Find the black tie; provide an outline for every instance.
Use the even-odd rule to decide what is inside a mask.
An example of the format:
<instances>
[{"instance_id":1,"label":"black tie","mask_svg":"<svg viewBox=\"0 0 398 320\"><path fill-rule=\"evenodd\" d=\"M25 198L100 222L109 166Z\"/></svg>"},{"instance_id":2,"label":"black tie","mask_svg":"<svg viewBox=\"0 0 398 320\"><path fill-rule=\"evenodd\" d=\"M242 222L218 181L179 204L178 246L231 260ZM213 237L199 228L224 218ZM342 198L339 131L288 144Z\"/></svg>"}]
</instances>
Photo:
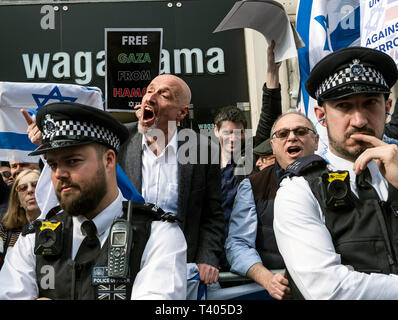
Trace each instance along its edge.
<instances>
[{"instance_id":1,"label":"black tie","mask_svg":"<svg viewBox=\"0 0 398 320\"><path fill-rule=\"evenodd\" d=\"M358 191L358 195L360 200L374 199L379 200L378 194L371 184L372 180L372 178L370 172L368 168L364 169L359 175L356 176L356 183Z\"/></svg>"},{"instance_id":2,"label":"black tie","mask_svg":"<svg viewBox=\"0 0 398 320\"><path fill-rule=\"evenodd\" d=\"M94 259L98 256L100 249L100 243L96 235L97 231L95 224L91 220L83 221L82 228L86 236L80 246L75 258L75 261L80 264L88 262Z\"/></svg>"}]
</instances>

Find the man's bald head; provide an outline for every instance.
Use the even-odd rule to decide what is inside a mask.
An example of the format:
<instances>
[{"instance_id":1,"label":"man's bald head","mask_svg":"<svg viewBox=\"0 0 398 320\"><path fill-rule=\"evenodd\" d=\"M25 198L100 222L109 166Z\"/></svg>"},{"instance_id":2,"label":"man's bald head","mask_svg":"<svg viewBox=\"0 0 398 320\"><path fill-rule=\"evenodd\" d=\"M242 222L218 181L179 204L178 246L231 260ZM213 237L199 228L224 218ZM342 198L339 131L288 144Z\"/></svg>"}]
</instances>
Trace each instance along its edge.
<instances>
[{"instance_id":1,"label":"man's bald head","mask_svg":"<svg viewBox=\"0 0 398 320\"><path fill-rule=\"evenodd\" d=\"M191 100L191 91L189 87L186 82L182 79L174 75L170 74L161 74L163 75L159 75L152 80L152 82L157 82L155 81L161 80L162 82L167 83L171 86L176 88L178 89L174 91L178 102L181 106L189 105Z\"/></svg>"}]
</instances>

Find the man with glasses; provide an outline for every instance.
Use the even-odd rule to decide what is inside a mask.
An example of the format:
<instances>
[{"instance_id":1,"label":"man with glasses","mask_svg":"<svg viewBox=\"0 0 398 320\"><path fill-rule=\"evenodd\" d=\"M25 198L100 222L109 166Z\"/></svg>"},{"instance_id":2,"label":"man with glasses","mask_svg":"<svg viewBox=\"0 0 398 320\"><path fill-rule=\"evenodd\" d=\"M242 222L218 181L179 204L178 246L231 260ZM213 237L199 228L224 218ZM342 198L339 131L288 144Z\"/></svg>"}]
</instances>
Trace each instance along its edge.
<instances>
[{"instance_id":1,"label":"man with glasses","mask_svg":"<svg viewBox=\"0 0 398 320\"><path fill-rule=\"evenodd\" d=\"M321 159L311 162L303 158L291 165L287 170L289 177L282 181L275 200L275 212L274 227L277 244L287 267L292 293L295 298L316 299L398 299L398 221L397 216L398 210L398 147L382 142L386 118L391 108L390 90L398 78L396 63L385 53L364 47L350 47L331 53L315 65L306 83L306 88L310 95L318 101L315 112L319 122L328 129L329 150L326 154L326 162Z\"/></svg>"},{"instance_id":2,"label":"man with glasses","mask_svg":"<svg viewBox=\"0 0 398 320\"><path fill-rule=\"evenodd\" d=\"M231 265L231 271L250 278L266 289L271 296L276 299L286 299L291 298L289 284L284 274L278 273L274 274L268 269L284 269L284 263L277 247L272 225L274 200L278 186L278 180L283 174L287 166L299 158L313 154L318 146L318 136L312 123L305 115L297 112L287 112L277 118L271 130L271 138L270 142L276 159L274 164L243 180L239 186L230 220L229 231L225 246L228 260Z\"/></svg>"}]
</instances>

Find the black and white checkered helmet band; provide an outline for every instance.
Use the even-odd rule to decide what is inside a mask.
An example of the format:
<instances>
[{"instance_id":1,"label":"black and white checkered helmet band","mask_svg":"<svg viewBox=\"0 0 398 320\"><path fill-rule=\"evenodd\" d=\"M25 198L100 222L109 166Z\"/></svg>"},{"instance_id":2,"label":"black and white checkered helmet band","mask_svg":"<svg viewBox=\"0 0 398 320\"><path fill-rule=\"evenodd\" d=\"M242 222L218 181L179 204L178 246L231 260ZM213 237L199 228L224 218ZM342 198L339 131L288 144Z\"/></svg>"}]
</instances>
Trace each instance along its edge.
<instances>
[{"instance_id":1,"label":"black and white checkered helmet band","mask_svg":"<svg viewBox=\"0 0 398 320\"><path fill-rule=\"evenodd\" d=\"M101 142L107 144L111 147L118 151L120 146L120 140L113 132L108 129L101 126L90 123L71 120L67 120L55 121L51 119L46 119L43 128L43 142L48 142L56 140L64 139L79 140L91 140Z\"/></svg>"},{"instance_id":2,"label":"black and white checkered helmet band","mask_svg":"<svg viewBox=\"0 0 398 320\"><path fill-rule=\"evenodd\" d=\"M317 100L323 95L336 87L340 87L344 85L358 82L359 83L363 83L369 85L385 86L388 90L388 86L381 73L373 68L371 67L362 66L361 75L354 75L352 67L347 67L341 70L324 80L316 91L315 94Z\"/></svg>"}]
</instances>

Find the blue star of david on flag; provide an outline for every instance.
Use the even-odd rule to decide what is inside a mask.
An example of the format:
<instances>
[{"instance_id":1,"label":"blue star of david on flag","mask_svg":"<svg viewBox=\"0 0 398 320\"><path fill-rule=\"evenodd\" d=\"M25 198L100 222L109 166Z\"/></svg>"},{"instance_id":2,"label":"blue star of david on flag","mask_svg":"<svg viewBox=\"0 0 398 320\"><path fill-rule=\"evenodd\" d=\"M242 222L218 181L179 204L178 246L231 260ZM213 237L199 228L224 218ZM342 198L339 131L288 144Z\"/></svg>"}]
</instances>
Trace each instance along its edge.
<instances>
[{"instance_id":1,"label":"blue star of david on flag","mask_svg":"<svg viewBox=\"0 0 398 320\"><path fill-rule=\"evenodd\" d=\"M27 111L31 114L35 113L42 107L47 104L49 100L56 100L62 102L67 101L71 102L75 102L77 99L77 97L72 97L62 96L58 86L54 86L54 87L48 95L42 94L34 94L33 92L32 96L37 105L37 109L35 111L29 110Z\"/></svg>"},{"instance_id":2,"label":"blue star of david on flag","mask_svg":"<svg viewBox=\"0 0 398 320\"><path fill-rule=\"evenodd\" d=\"M33 116L41 108L51 102L77 102L100 108L103 108L103 101L101 89L93 87L91 88L72 84L54 83L35 83L13 82L6 82L0 81L0 156L3 160L32 162L32 158L27 154L37 147L29 141L26 131L27 125L20 111L22 109L26 110Z\"/></svg>"}]
</instances>

